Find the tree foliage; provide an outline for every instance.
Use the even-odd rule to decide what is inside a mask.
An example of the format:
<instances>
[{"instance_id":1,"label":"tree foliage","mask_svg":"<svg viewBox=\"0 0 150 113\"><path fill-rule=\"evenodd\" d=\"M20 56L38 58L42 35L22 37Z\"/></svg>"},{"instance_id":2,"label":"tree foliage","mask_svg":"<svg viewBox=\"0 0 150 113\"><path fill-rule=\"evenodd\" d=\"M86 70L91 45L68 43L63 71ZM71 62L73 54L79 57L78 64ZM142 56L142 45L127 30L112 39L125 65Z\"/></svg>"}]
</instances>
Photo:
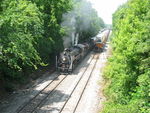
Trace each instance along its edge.
<instances>
[{"instance_id":1,"label":"tree foliage","mask_svg":"<svg viewBox=\"0 0 150 113\"><path fill-rule=\"evenodd\" d=\"M33 4L29 1L22 0L16 1L18 0L3 0L2 5L1 4L2 9L0 17L1 18L0 23L0 45L1 51L0 70L4 75L8 75L14 77L18 74L14 72L17 71L22 71L22 69L28 67L32 67L37 68L37 65L41 63L41 59L36 49L35 50L36 40L41 37L42 31L42 25L43 23L40 17L41 14L35 4Z\"/></svg>"},{"instance_id":2,"label":"tree foliage","mask_svg":"<svg viewBox=\"0 0 150 113\"><path fill-rule=\"evenodd\" d=\"M63 39L64 41L64 47L68 47L74 45L74 39L76 44L77 42L76 39L79 39L79 41L78 43L81 43L86 41L90 38L96 35L101 29L105 27L103 20L99 17L98 17L97 13L90 2L86 0L74 0L72 10L68 12L63 15L63 20L62 24L61 24L65 31L65 35Z\"/></svg>"},{"instance_id":3,"label":"tree foliage","mask_svg":"<svg viewBox=\"0 0 150 113\"><path fill-rule=\"evenodd\" d=\"M99 17L98 16L98 15L95 9L93 9L92 4L90 2L83 0L82 0L79 2L80 4L76 6L77 10L76 19L76 32L79 33L80 42L82 42L88 39L89 38L93 37L93 36L97 35L100 30L101 29L105 27L104 21Z\"/></svg>"},{"instance_id":4,"label":"tree foliage","mask_svg":"<svg viewBox=\"0 0 150 113\"><path fill-rule=\"evenodd\" d=\"M31 70L39 68L37 67L44 64L43 63L49 64L53 60L49 60L52 58L52 54L55 54L55 51L61 51L63 47L62 40L62 35L61 28L60 24L62 19L62 14L66 12L71 9L72 5L72 1L68 0L58 0L60 1L52 0L46 0L42 1L38 0L2 0L0 3L0 71L4 78L16 78L23 74L26 71L30 69Z\"/></svg>"},{"instance_id":5,"label":"tree foliage","mask_svg":"<svg viewBox=\"0 0 150 113\"><path fill-rule=\"evenodd\" d=\"M106 113L110 112L113 113L149 113L150 111L150 45L150 31L150 8L149 10L150 1L148 0L129 0L127 3L122 6L114 13L113 18L113 37L112 41L113 49L113 56L109 59L109 63L106 69L105 76L105 77L110 83L106 89L105 88L105 92L108 98L108 102L107 102L103 112Z\"/></svg>"},{"instance_id":6,"label":"tree foliage","mask_svg":"<svg viewBox=\"0 0 150 113\"><path fill-rule=\"evenodd\" d=\"M22 78L27 74L25 73L39 68L39 66L43 66L46 64L50 64L54 62L54 58L56 54L63 50L63 37L67 31L61 25L63 21L63 14L65 14L72 10L77 5L81 6L82 0L78 0L78 4L73 4L75 0L1 0L0 3L0 79L7 80L14 80ZM89 14L84 14L92 20L91 27L92 31L89 36L93 35L97 32L100 27L98 17L95 11L90 14L94 14L90 18ZM82 12L76 12L76 13L82 22L76 25L77 28L81 28L80 24L83 23L82 18ZM86 29L84 32L86 34L90 32Z\"/></svg>"}]
</instances>

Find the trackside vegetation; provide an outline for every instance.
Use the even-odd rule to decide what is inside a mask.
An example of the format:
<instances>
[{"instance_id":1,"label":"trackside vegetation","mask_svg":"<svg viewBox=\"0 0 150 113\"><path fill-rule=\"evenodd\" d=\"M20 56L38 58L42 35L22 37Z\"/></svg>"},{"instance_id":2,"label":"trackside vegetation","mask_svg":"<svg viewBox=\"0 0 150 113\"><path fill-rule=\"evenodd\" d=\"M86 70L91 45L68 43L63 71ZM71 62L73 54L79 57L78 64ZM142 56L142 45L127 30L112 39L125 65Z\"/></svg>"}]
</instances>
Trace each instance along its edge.
<instances>
[{"instance_id":1,"label":"trackside vegetation","mask_svg":"<svg viewBox=\"0 0 150 113\"><path fill-rule=\"evenodd\" d=\"M33 70L38 69L39 66L43 66L50 63L52 57L53 51L61 51L61 49L63 49L61 28L59 24L60 22L61 24L61 15L71 9L72 5L70 0L60 0L56 2L55 0L46 0L42 1L38 0L1 0L0 3L0 79L2 79L2 81L6 82L10 80L10 84L13 80L19 80L23 78L27 75L27 72L29 72Z\"/></svg>"},{"instance_id":2,"label":"trackside vegetation","mask_svg":"<svg viewBox=\"0 0 150 113\"><path fill-rule=\"evenodd\" d=\"M1 0L0 3L0 81L3 81L3 83L11 82L15 81L19 81L26 77L30 73L42 66L46 66L53 63L55 61L54 58L56 54L62 51L64 47L63 42L63 38L66 34L66 30L60 25L63 21L63 14L67 13L73 9L75 5L75 0ZM89 38L92 34L92 36L96 34L104 25L103 21L98 17L96 13L93 16L92 30L89 36L88 35L90 29L84 30L84 33L87 34L86 38ZM82 25L80 10L77 14L77 19L78 17L76 28L79 28L79 24ZM79 5L79 7L81 3L85 0L77 0ZM93 12L96 11L92 8ZM87 3L89 2L84 2Z\"/></svg>"},{"instance_id":3,"label":"trackside vegetation","mask_svg":"<svg viewBox=\"0 0 150 113\"><path fill-rule=\"evenodd\" d=\"M107 67L106 67L104 76L106 79L108 84L104 91L107 98L107 101L104 106L102 113L150 113L150 7L149 9L150 4L150 0L128 0L128 2L118 8L118 10L114 13L113 18L113 28L112 45L113 49L112 53L112 57L110 57Z\"/></svg>"}]
</instances>

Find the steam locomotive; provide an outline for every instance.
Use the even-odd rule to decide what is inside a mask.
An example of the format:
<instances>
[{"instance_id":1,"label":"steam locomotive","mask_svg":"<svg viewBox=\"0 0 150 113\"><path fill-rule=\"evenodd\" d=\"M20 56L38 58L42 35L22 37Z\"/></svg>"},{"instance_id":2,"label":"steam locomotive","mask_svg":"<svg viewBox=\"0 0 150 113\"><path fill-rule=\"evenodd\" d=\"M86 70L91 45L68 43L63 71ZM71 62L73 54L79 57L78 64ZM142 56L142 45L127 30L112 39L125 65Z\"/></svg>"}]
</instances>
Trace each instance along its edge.
<instances>
[{"instance_id":1,"label":"steam locomotive","mask_svg":"<svg viewBox=\"0 0 150 113\"><path fill-rule=\"evenodd\" d=\"M63 52L61 53L59 54L61 55L56 56L56 67L57 71L61 73L62 74L68 74L72 72L74 68L81 60L88 52L89 51L93 49L94 47L94 51L102 51L103 48L107 40L108 36L108 35L109 34L105 33L106 34L101 37L97 37L99 36L89 39L91 40L87 42L82 44L78 44L70 48L65 48Z\"/></svg>"},{"instance_id":2,"label":"steam locomotive","mask_svg":"<svg viewBox=\"0 0 150 113\"><path fill-rule=\"evenodd\" d=\"M88 43L84 43L82 44L78 44L70 48L65 48L63 52L58 56L56 58L56 67L57 71L58 71L62 74L68 74L72 72L76 64L77 65L80 61L88 52L92 47L92 44Z\"/></svg>"}]
</instances>

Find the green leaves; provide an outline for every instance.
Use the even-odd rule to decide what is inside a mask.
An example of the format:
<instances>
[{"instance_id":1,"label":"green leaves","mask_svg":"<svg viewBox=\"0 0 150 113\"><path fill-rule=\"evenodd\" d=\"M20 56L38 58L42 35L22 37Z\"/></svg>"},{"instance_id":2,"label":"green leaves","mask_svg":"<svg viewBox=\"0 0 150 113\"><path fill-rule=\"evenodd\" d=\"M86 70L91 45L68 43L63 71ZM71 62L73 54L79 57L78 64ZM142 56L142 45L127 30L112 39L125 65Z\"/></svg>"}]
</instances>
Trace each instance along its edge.
<instances>
[{"instance_id":1,"label":"green leaves","mask_svg":"<svg viewBox=\"0 0 150 113\"><path fill-rule=\"evenodd\" d=\"M12 1L8 0L4 0L2 3L2 8L4 9L1 15L2 19L0 26L1 28L0 35L1 33L0 42L2 49L3 59L0 61L4 63L1 63L1 65L7 65L7 67L2 66L2 68L0 70L1 71L7 76L12 76L6 71L9 71L5 68L8 68L12 70L18 71L23 71L24 68L30 66L28 67L33 67L36 69L39 64L41 63L41 59L35 47L34 46L36 39L40 38L41 33L42 29L42 22L40 18L40 13L38 9L35 5L28 1L22 0L18 1L14 0Z\"/></svg>"},{"instance_id":2,"label":"green leaves","mask_svg":"<svg viewBox=\"0 0 150 113\"><path fill-rule=\"evenodd\" d=\"M12 81L18 79L24 78L29 73L33 70L38 69L39 66L45 66L49 64L54 63L54 58L56 54L63 50L63 36L67 34L65 30L61 25L63 18L62 19L63 14L69 12L74 6L77 7L81 5L81 2L78 2L78 4L74 4L74 0L17 0L1 0L0 3L0 73L4 80L9 80L8 79ZM81 37L86 39L87 38L95 35L99 31L101 27L104 27L104 22L99 18L95 11L93 8L91 14L85 13L83 14L91 20L89 24L88 29L84 30L83 28L81 32ZM75 12L77 13L73 15L77 15L81 18L78 22L77 29L81 27L80 24L82 23L86 24L82 19L83 13L79 12Z\"/></svg>"},{"instance_id":3,"label":"green leaves","mask_svg":"<svg viewBox=\"0 0 150 113\"><path fill-rule=\"evenodd\" d=\"M60 1L52 0L47 0L43 1L35 0L2 0L0 3L0 71L4 76L4 78L9 78L11 79L24 74L30 70L28 69L32 70L37 69L39 65L43 66L52 62L52 58L55 56L56 52L60 52L63 48L63 44L62 35L65 33L63 32L60 24L62 20L62 14L66 12L71 9L72 5L72 1L68 0L58 0Z\"/></svg>"},{"instance_id":4,"label":"green leaves","mask_svg":"<svg viewBox=\"0 0 150 113\"><path fill-rule=\"evenodd\" d=\"M150 1L146 0L129 0L129 1L118 9L113 16L113 37L114 35L113 42L113 56L109 62L109 64L106 71L105 77L109 79L111 83L106 90L106 92L109 98L108 106L108 108L106 104L106 107L104 111L110 112L114 110L115 113L121 113L119 112L125 113L131 109L133 110L132 113L148 113L150 109L149 101L150 95L149 96L150 88L150 72L149 74L150 66L150 62L149 64L150 58L150 40L149 42L150 32L149 34L150 19L146 19L150 17L150 9L148 9L149 5L150 5ZM139 109L134 109L135 105ZM114 94L117 98L113 98Z\"/></svg>"}]
</instances>

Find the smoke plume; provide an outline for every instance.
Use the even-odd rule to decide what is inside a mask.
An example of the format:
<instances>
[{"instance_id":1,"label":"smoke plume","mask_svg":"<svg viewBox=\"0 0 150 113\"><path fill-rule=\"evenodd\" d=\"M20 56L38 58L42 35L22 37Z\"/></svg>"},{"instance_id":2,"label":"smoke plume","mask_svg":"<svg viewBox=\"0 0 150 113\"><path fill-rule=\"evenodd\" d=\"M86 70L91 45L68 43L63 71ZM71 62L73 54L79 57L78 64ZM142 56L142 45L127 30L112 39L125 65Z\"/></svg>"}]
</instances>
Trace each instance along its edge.
<instances>
[{"instance_id":1,"label":"smoke plume","mask_svg":"<svg viewBox=\"0 0 150 113\"><path fill-rule=\"evenodd\" d=\"M74 4L75 4L73 7L72 11L70 11L67 13L63 15L63 21L61 25L66 31L66 35L63 37L64 43L64 47L68 47L72 45L74 45L78 43L79 33L80 31L84 30L89 29L91 22L92 18L93 10L91 3L85 0L74 0Z\"/></svg>"}]
</instances>

